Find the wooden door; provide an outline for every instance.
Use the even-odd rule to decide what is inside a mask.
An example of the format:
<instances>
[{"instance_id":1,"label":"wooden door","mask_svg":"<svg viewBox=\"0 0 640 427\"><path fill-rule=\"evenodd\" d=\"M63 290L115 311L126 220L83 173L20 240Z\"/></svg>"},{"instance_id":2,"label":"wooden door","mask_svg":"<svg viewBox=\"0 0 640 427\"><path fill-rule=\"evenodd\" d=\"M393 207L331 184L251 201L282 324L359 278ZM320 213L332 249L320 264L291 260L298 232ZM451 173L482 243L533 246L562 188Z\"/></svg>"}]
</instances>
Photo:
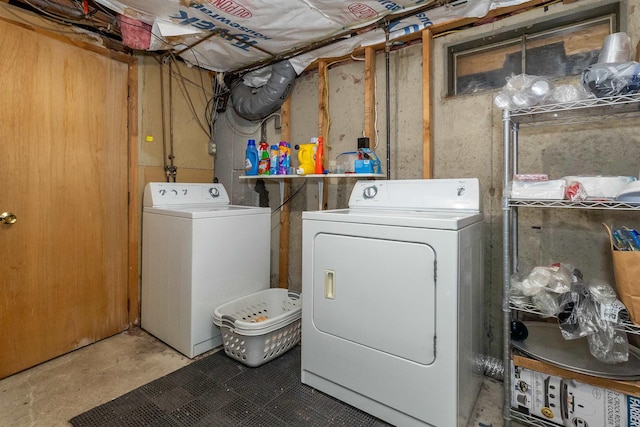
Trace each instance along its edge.
<instances>
[{"instance_id":1,"label":"wooden door","mask_svg":"<svg viewBox=\"0 0 640 427\"><path fill-rule=\"evenodd\" d=\"M126 64L0 20L0 212L12 212L18 220L12 224L0 224L0 378L19 371L119 332L128 328L128 167L127 94L128 68Z\"/></svg>"}]
</instances>

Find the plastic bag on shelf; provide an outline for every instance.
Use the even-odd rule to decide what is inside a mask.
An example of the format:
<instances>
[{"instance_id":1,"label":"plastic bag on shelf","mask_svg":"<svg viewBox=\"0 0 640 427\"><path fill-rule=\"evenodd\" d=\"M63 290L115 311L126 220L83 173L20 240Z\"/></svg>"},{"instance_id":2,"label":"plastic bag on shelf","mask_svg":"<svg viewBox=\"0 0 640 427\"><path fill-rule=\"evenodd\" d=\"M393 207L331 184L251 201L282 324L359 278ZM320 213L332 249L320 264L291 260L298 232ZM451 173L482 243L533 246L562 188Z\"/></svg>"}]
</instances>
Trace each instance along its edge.
<instances>
[{"instance_id":1,"label":"plastic bag on shelf","mask_svg":"<svg viewBox=\"0 0 640 427\"><path fill-rule=\"evenodd\" d=\"M615 291L608 283L600 281L595 281L589 284L589 288L590 298L597 314L593 318L596 325L596 331L587 337L591 354L597 359L605 363L622 363L628 361L629 351L629 345L626 332L620 330L615 327L620 323L619 312L626 307L617 299Z\"/></svg>"},{"instance_id":2,"label":"plastic bag on shelf","mask_svg":"<svg viewBox=\"0 0 640 427\"><path fill-rule=\"evenodd\" d=\"M518 199L558 200L564 199L566 183L564 179L560 179L558 180L515 180L510 182L507 189L511 198Z\"/></svg>"},{"instance_id":3,"label":"plastic bag on shelf","mask_svg":"<svg viewBox=\"0 0 640 427\"><path fill-rule=\"evenodd\" d=\"M592 65L583 70L581 77L581 82L585 89L591 92L600 98L603 97L618 96L636 93L640 91L640 63L633 61L628 62L614 63L601 63Z\"/></svg>"},{"instance_id":4,"label":"plastic bag on shelf","mask_svg":"<svg viewBox=\"0 0 640 427\"><path fill-rule=\"evenodd\" d=\"M557 316L558 324L564 339L568 340L581 338L597 332L597 328L594 322L595 310L586 285L582 281L574 283L570 291L563 293L558 296L558 304L559 308Z\"/></svg>"},{"instance_id":5,"label":"plastic bag on shelf","mask_svg":"<svg viewBox=\"0 0 640 427\"><path fill-rule=\"evenodd\" d=\"M579 182L583 188L587 199L612 199L630 183L636 181L636 177L632 176L613 176L591 175L574 175L562 177L569 183Z\"/></svg>"},{"instance_id":6,"label":"plastic bag on shelf","mask_svg":"<svg viewBox=\"0 0 640 427\"><path fill-rule=\"evenodd\" d=\"M501 109L514 109L527 108L544 103L545 99L553 92L553 84L543 77L524 74L515 75L513 74L507 78L507 82L498 95L494 99L494 104Z\"/></svg>"},{"instance_id":7,"label":"plastic bag on shelf","mask_svg":"<svg viewBox=\"0 0 640 427\"><path fill-rule=\"evenodd\" d=\"M534 267L528 275L523 276L519 273L512 275L510 282L510 297L511 301L522 306L527 305L529 297L531 303L546 316L555 316L558 312L559 308L558 301L558 294L566 292L570 289L573 278L573 266L567 264L559 263L549 266L542 266Z\"/></svg>"},{"instance_id":8,"label":"plastic bag on shelf","mask_svg":"<svg viewBox=\"0 0 640 427\"><path fill-rule=\"evenodd\" d=\"M565 189L565 199L576 202L586 200L588 196L586 191L584 187L581 183L576 181L573 181L568 183Z\"/></svg>"},{"instance_id":9,"label":"plastic bag on shelf","mask_svg":"<svg viewBox=\"0 0 640 427\"><path fill-rule=\"evenodd\" d=\"M527 279L531 287L543 287L550 291L558 294L570 291L573 280L572 278L574 269L572 265L563 263L558 263L548 266L538 266L533 268Z\"/></svg>"},{"instance_id":10,"label":"plastic bag on shelf","mask_svg":"<svg viewBox=\"0 0 640 427\"><path fill-rule=\"evenodd\" d=\"M548 96L545 100L551 103L557 103L574 102L583 100L595 96L590 92L589 92L580 84L564 84L556 87Z\"/></svg>"},{"instance_id":11,"label":"plastic bag on shelf","mask_svg":"<svg viewBox=\"0 0 640 427\"><path fill-rule=\"evenodd\" d=\"M605 363L623 363L628 361L629 351L629 345L627 336L625 332L617 330L610 323L606 322L597 331L587 337L591 354L597 359Z\"/></svg>"},{"instance_id":12,"label":"plastic bag on shelf","mask_svg":"<svg viewBox=\"0 0 640 427\"><path fill-rule=\"evenodd\" d=\"M511 285L511 289L515 292L520 294L524 296L530 297L539 293L542 292L546 285L545 283L533 282L529 281L528 277L526 277L521 280L517 281L512 279Z\"/></svg>"},{"instance_id":13,"label":"plastic bag on shelf","mask_svg":"<svg viewBox=\"0 0 640 427\"><path fill-rule=\"evenodd\" d=\"M509 299L511 303L517 307L522 308L526 308L531 302L530 296L523 293L522 282L523 278L520 272L515 272L517 273L512 274L510 278Z\"/></svg>"},{"instance_id":14,"label":"plastic bag on shelf","mask_svg":"<svg viewBox=\"0 0 640 427\"><path fill-rule=\"evenodd\" d=\"M558 313L560 308L558 303L557 294L554 293L547 290L543 290L535 295L531 296L531 300L533 305L539 310L543 316L549 317L556 316Z\"/></svg>"},{"instance_id":15,"label":"plastic bag on shelf","mask_svg":"<svg viewBox=\"0 0 640 427\"><path fill-rule=\"evenodd\" d=\"M605 305L608 305L618 301L616 293L614 289L610 284L606 282L601 280L596 279L591 281L588 286L589 292L590 294L597 303Z\"/></svg>"}]
</instances>

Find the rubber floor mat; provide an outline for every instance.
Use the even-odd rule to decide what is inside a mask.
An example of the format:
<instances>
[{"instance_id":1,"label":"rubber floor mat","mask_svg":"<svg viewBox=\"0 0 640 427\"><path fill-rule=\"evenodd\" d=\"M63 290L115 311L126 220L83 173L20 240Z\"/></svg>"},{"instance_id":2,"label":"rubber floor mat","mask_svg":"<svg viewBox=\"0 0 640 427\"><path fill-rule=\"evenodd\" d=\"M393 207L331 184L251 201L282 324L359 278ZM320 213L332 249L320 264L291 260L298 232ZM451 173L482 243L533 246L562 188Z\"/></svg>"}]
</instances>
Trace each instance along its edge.
<instances>
[{"instance_id":1,"label":"rubber floor mat","mask_svg":"<svg viewBox=\"0 0 640 427\"><path fill-rule=\"evenodd\" d=\"M301 383L300 375L301 347L297 345L285 354L257 368L250 368L226 356L223 351L218 351L124 395L72 418L69 422L76 427L156 426L161 427L221 426L225 427L248 426L370 426L381 427L389 424Z\"/></svg>"}]
</instances>

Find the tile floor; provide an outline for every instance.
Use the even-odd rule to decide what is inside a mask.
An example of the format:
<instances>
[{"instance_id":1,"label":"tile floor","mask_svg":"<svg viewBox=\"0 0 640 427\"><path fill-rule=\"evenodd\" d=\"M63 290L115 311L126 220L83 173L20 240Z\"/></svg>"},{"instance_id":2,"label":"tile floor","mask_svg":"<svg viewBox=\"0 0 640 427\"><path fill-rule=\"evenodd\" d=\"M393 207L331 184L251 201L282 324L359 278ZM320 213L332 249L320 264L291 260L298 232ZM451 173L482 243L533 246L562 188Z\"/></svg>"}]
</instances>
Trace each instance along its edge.
<instances>
[{"instance_id":1,"label":"tile floor","mask_svg":"<svg viewBox=\"0 0 640 427\"><path fill-rule=\"evenodd\" d=\"M140 329L136 327L130 331L124 332L4 379L0 381L0 424L14 427L57 426L69 426L68 420L72 417L134 389L190 363L188 359ZM503 399L501 382L486 378L468 427L502 427L503 423L501 411Z\"/></svg>"}]
</instances>

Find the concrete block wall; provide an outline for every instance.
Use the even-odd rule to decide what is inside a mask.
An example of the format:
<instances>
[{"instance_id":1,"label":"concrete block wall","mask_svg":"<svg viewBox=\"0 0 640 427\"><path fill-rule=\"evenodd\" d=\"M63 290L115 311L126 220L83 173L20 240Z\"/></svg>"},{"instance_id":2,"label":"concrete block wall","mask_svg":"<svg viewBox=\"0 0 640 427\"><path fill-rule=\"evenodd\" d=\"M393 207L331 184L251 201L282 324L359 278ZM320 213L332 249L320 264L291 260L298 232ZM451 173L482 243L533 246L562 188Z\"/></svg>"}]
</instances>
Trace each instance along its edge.
<instances>
[{"instance_id":1,"label":"concrete block wall","mask_svg":"<svg viewBox=\"0 0 640 427\"><path fill-rule=\"evenodd\" d=\"M447 46L506 29L514 28L609 2L601 0L582 0L566 4L558 3L492 23L436 38L433 44L433 109L434 178L478 177L481 183L485 218L485 328L487 353L500 357L502 342L502 210L502 112L492 104L497 91L453 97L447 96ZM521 134L520 172L543 172L554 178L575 174L638 175L640 167L640 131L636 121L584 125L567 128L554 127L528 131ZM599 278L612 281L610 259L602 222L640 228L640 216L626 213L602 211L579 212L539 210L521 212L521 271L555 262L567 262L582 270L586 279ZM422 178L422 72L421 45L417 43L391 52L389 56L390 86L390 175L392 179ZM355 59L330 65L328 79L330 128L328 156L331 161L340 153L355 150L364 125L364 62ZM258 205L258 194L253 187L255 183L238 179L244 172L244 152L247 138L259 139L260 125L239 118L229 107L217 124L218 155L216 159L216 175L230 192L234 203ZM308 142L310 138L318 135L318 73L312 70L298 77L291 95L291 145ZM290 204L290 231L289 287L297 291L301 289L301 212L318 209L318 190L315 181L294 180L291 184L291 194L300 190ZM376 56L377 141L376 152L381 159L385 174L387 169L385 81L385 54L381 52ZM622 1L621 30L629 33L635 45L640 38L640 0ZM329 209L346 207L353 183L350 178L330 182L328 204ZM278 284L279 218L275 212L272 223L272 286ZM278 183L266 182L272 210L280 204ZM267 123L268 142L275 143L281 138L270 119ZM385 253L372 262L384 265Z\"/></svg>"}]
</instances>

